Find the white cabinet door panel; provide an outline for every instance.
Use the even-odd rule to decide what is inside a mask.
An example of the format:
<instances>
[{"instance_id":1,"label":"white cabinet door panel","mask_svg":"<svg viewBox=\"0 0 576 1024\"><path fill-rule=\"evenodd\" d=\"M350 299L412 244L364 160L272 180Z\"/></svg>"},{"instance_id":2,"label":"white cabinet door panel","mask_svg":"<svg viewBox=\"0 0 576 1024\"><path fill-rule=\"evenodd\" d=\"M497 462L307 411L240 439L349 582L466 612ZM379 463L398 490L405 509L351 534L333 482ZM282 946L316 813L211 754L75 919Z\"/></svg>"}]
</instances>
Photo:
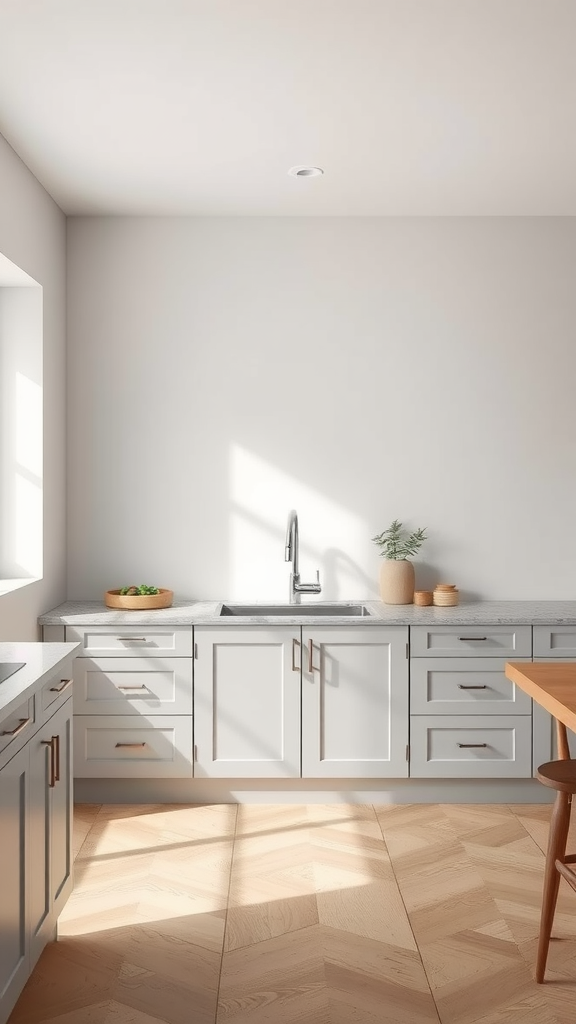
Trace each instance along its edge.
<instances>
[{"instance_id":1,"label":"white cabinet door panel","mask_svg":"<svg viewBox=\"0 0 576 1024\"><path fill-rule=\"evenodd\" d=\"M14 756L0 772L0 1007L0 1019L6 1020L27 980L29 968L28 918L26 892L26 881L29 853L28 806L29 752L26 746Z\"/></svg>"},{"instance_id":2,"label":"white cabinet door panel","mask_svg":"<svg viewBox=\"0 0 576 1024\"><path fill-rule=\"evenodd\" d=\"M308 778L350 777L355 778L406 777L408 773L406 750L408 739L408 662L406 657L407 629L403 627L344 628L311 626L303 629L302 725L302 776Z\"/></svg>"},{"instance_id":3,"label":"white cabinet door panel","mask_svg":"<svg viewBox=\"0 0 576 1024\"><path fill-rule=\"evenodd\" d=\"M296 777L300 776L300 703L299 630L291 627L267 628L195 629L194 706L195 777L274 778Z\"/></svg>"}]
</instances>

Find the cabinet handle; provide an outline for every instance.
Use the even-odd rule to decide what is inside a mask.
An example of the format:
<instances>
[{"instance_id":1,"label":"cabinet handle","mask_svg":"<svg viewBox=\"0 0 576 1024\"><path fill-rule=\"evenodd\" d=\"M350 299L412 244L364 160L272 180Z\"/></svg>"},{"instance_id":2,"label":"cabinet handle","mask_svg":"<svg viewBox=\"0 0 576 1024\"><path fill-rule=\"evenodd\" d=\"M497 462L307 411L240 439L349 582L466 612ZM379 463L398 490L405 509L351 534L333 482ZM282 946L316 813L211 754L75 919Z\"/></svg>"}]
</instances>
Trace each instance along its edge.
<instances>
[{"instance_id":1,"label":"cabinet handle","mask_svg":"<svg viewBox=\"0 0 576 1024\"><path fill-rule=\"evenodd\" d=\"M52 736L54 747L54 776L55 782L60 781L60 735Z\"/></svg>"},{"instance_id":2,"label":"cabinet handle","mask_svg":"<svg viewBox=\"0 0 576 1024\"><path fill-rule=\"evenodd\" d=\"M296 648L301 648L300 641L293 637L292 646L292 670L296 672L300 671L301 667L301 655L300 658L300 663L298 666L296 663Z\"/></svg>"},{"instance_id":3,"label":"cabinet handle","mask_svg":"<svg viewBox=\"0 0 576 1024\"><path fill-rule=\"evenodd\" d=\"M49 787L54 789L56 780L55 753L54 737L52 737L50 741L42 740L40 744L50 746L50 772Z\"/></svg>"},{"instance_id":4,"label":"cabinet handle","mask_svg":"<svg viewBox=\"0 0 576 1024\"><path fill-rule=\"evenodd\" d=\"M457 684L459 689L466 690L482 690L487 688L487 684L471 685L461 684Z\"/></svg>"},{"instance_id":5,"label":"cabinet handle","mask_svg":"<svg viewBox=\"0 0 576 1024\"><path fill-rule=\"evenodd\" d=\"M147 745L146 742L117 742L115 745L116 748L143 748Z\"/></svg>"},{"instance_id":6,"label":"cabinet handle","mask_svg":"<svg viewBox=\"0 0 576 1024\"><path fill-rule=\"evenodd\" d=\"M457 743L458 748L485 748L489 745L486 743Z\"/></svg>"},{"instance_id":7,"label":"cabinet handle","mask_svg":"<svg viewBox=\"0 0 576 1024\"><path fill-rule=\"evenodd\" d=\"M146 642L146 637L138 637L122 636L120 637L116 637L116 640L120 641L133 642Z\"/></svg>"},{"instance_id":8,"label":"cabinet handle","mask_svg":"<svg viewBox=\"0 0 576 1024\"><path fill-rule=\"evenodd\" d=\"M320 667L313 666L313 662L314 646L313 641L310 639L308 643L308 671L311 675L315 671L320 671Z\"/></svg>"},{"instance_id":9,"label":"cabinet handle","mask_svg":"<svg viewBox=\"0 0 576 1024\"><path fill-rule=\"evenodd\" d=\"M118 686L118 690L129 692L133 692L150 693L149 689L144 685L136 685L132 686Z\"/></svg>"},{"instance_id":10,"label":"cabinet handle","mask_svg":"<svg viewBox=\"0 0 576 1024\"><path fill-rule=\"evenodd\" d=\"M14 737L18 735L25 727L30 721L30 718L29 718L19 720L19 725L12 730L3 730L0 735L6 736L10 736Z\"/></svg>"},{"instance_id":11,"label":"cabinet handle","mask_svg":"<svg viewBox=\"0 0 576 1024\"><path fill-rule=\"evenodd\" d=\"M459 636L458 639L460 641L472 641L477 642L486 641L488 638L485 636Z\"/></svg>"},{"instance_id":12,"label":"cabinet handle","mask_svg":"<svg viewBox=\"0 0 576 1024\"><path fill-rule=\"evenodd\" d=\"M71 679L62 679L59 686L50 687L50 692L62 693L65 690L72 684L73 680Z\"/></svg>"}]
</instances>

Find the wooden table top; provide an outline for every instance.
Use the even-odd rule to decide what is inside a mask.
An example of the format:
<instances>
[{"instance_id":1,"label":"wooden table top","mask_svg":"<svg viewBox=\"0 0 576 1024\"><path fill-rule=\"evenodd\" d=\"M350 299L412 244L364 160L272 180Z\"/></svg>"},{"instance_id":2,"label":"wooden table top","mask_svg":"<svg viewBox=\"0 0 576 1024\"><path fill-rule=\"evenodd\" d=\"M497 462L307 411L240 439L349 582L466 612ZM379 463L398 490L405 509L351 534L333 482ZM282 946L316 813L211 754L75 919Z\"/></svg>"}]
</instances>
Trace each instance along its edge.
<instances>
[{"instance_id":1,"label":"wooden table top","mask_svg":"<svg viewBox=\"0 0 576 1024\"><path fill-rule=\"evenodd\" d=\"M508 662L505 667L505 675L551 714L571 730L576 732L576 662L546 662L534 663L524 662L518 663Z\"/></svg>"}]
</instances>

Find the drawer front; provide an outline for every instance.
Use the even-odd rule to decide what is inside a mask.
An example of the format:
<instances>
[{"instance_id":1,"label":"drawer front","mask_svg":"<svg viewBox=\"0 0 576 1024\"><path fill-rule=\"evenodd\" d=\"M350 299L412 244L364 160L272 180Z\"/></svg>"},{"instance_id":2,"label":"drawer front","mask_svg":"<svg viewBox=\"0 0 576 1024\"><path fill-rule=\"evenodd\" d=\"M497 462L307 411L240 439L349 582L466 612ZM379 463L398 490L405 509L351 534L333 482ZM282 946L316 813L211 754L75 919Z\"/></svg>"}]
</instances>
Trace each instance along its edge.
<instances>
[{"instance_id":1,"label":"drawer front","mask_svg":"<svg viewBox=\"0 0 576 1024\"><path fill-rule=\"evenodd\" d=\"M573 660L576 656L576 625L561 625L557 626L534 626L534 658L548 659Z\"/></svg>"},{"instance_id":2,"label":"drawer front","mask_svg":"<svg viewBox=\"0 0 576 1024\"><path fill-rule=\"evenodd\" d=\"M192 715L192 660L188 658L105 658L101 659L77 658L74 667L74 714L87 715Z\"/></svg>"},{"instance_id":3,"label":"drawer front","mask_svg":"<svg viewBox=\"0 0 576 1024\"><path fill-rule=\"evenodd\" d=\"M448 716L413 716L410 722L410 778L528 778L532 776L532 724L530 716L463 716L459 718Z\"/></svg>"},{"instance_id":4,"label":"drawer front","mask_svg":"<svg viewBox=\"0 0 576 1024\"><path fill-rule=\"evenodd\" d=\"M0 761L0 766L13 756L29 739L35 727L35 698L32 696L23 702L3 720L0 726L0 753L2 757Z\"/></svg>"},{"instance_id":5,"label":"drawer front","mask_svg":"<svg viewBox=\"0 0 576 1024\"><path fill-rule=\"evenodd\" d=\"M429 659L413 659L410 668L410 707L412 715L448 715L531 714L532 704L531 698L504 675L504 662L500 659L474 658L433 658Z\"/></svg>"},{"instance_id":6,"label":"drawer front","mask_svg":"<svg viewBox=\"0 0 576 1024\"><path fill-rule=\"evenodd\" d=\"M154 657L192 657L192 628L187 626L177 627L172 626L161 627L139 626L136 622L133 626L66 626L66 640L80 642L82 646L78 653L78 657L103 657L109 655L115 657L149 656Z\"/></svg>"},{"instance_id":7,"label":"drawer front","mask_svg":"<svg viewBox=\"0 0 576 1024\"><path fill-rule=\"evenodd\" d=\"M72 659L60 665L58 673L53 676L48 682L44 684L39 696L40 707L43 722L48 719L72 694L74 662Z\"/></svg>"},{"instance_id":8,"label":"drawer front","mask_svg":"<svg viewBox=\"0 0 576 1024\"><path fill-rule=\"evenodd\" d=\"M136 719L125 716L94 716L74 715L74 776L86 778L165 778L192 777L193 771L192 718L188 716L154 716Z\"/></svg>"},{"instance_id":9,"label":"drawer front","mask_svg":"<svg viewBox=\"0 0 576 1024\"><path fill-rule=\"evenodd\" d=\"M507 660L532 657L532 626L499 626L456 626L412 626L410 632L410 649L412 657L497 657Z\"/></svg>"}]
</instances>

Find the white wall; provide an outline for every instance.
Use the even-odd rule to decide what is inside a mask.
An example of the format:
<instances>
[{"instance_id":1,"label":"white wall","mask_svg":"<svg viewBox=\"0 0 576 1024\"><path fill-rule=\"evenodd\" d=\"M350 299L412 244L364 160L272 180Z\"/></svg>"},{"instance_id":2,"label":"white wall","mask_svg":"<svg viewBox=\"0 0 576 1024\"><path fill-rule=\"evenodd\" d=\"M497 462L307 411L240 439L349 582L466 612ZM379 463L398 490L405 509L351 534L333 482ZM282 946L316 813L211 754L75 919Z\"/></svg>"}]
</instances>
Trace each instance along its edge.
<instances>
[{"instance_id":1,"label":"white wall","mask_svg":"<svg viewBox=\"0 0 576 1024\"><path fill-rule=\"evenodd\" d=\"M66 595L65 476L65 279L66 235L64 215L4 139L0 135L0 253L35 280L42 288L43 328L43 366L42 370L44 455L43 528L43 578L17 591L0 595L0 640L37 640L39 635L36 621L39 614L59 603Z\"/></svg>"},{"instance_id":2,"label":"white wall","mask_svg":"<svg viewBox=\"0 0 576 1024\"><path fill-rule=\"evenodd\" d=\"M457 583L467 595L491 599L559 599L576 597L576 403L573 396L576 378L576 223L565 218L501 219L140 219L69 219L69 598L100 597L106 588L141 581L174 588L179 597L284 599L289 568L283 561L286 516L292 506L300 515L302 577L309 580L319 566L326 599L376 597L379 557L371 538L397 517L411 527L428 526L430 538L416 562L418 587L442 580Z\"/></svg>"}]
</instances>

